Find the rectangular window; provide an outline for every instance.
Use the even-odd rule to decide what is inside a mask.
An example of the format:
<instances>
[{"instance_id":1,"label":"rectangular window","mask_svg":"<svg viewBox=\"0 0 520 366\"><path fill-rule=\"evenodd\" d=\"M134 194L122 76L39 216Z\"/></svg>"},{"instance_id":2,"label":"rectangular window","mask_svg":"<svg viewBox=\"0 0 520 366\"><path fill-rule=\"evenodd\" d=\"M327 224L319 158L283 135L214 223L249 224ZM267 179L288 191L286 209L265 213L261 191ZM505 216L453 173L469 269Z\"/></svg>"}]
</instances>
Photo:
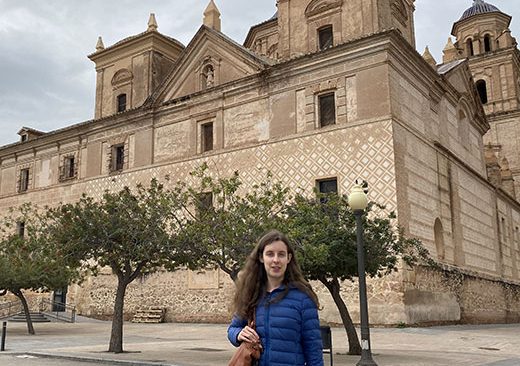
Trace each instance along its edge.
<instances>
[{"instance_id":1,"label":"rectangular window","mask_svg":"<svg viewBox=\"0 0 520 366\"><path fill-rule=\"evenodd\" d=\"M213 150L213 123L207 123L202 125L201 126L201 132L202 152L205 152Z\"/></svg>"},{"instance_id":2,"label":"rectangular window","mask_svg":"<svg viewBox=\"0 0 520 366\"><path fill-rule=\"evenodd\" d=\"M25 234L25 222L22 221L17 223L17 233L19 237L24 238Z\"/></svg>"},{"instance_id":3,"label":"rectangular window","mask_svg":"<svg viewBox=\"0 0 520 366\"><path fill-rule=\"evenodd\" d=\"M329 93L327 94L321 95L318 97L319 103L319 119L320 127L323 127L335 124L335 93Z\"/></svg>"},{"instance_id":4,"label":"rectangular window","mask_svg":"<svg viewBox=\"0 0 520 366\"><path fill-rule=\"evenodd\" d=\"M318 191L321 195L336 194L338 193L337 179L335 176L334 178L330 178L318 180L316 182L317 189ZM321 196L320 199L320 203L326 203L327 201L327 197Z\"/></svg>"},{"instance_id":5,"label":"rectangular window","mask_svg":"<svg viewBox=\"0 0 520 366\"><path fill-rule=\"evenodd\" d=\"M117 112L122 112L126 110L127 97L126 94L122 94L117 97Z\"/></svg>"},{"instance_id":6,"label":"rectangular window","mask_svg":"<svg viewBox=\"0 0 520 366\"><path fill-rule=\"evenodd\" d=\"M24 142L28 140L28 135L26 134L22 134L21 137L21 142Z\"/></svg>"},{"instance_id":7,"label":"rectangular window","mask_svg":"<svg viewBox=\"0 0 520 366\"><path fill-rule=\"evenodd\" d=\"M62 168L60 177L63 181L64 180L76 177L76 165L75 156L69 156L64 158L64 162Z\"/></svg>"},{"instance_id":8,"label":"rectangular window","mask_svg":"<svg viewBox=\"0 0 520 366\"><path fill-rule=\"evenodd\" d=\"M318 180L317 182L317 186L319 193L327 194L330 193L337 193L338 191L337 182L337 178L327 178L329 179Z\"/></svg>"},{"instance_id":9,"label":"rectangular window","mask_svg":"<svg viewBox=\"0 0 520 366\"><path fill-rule=\"evenodd\" d=\"M24 192L28 190L29 186L29 173L30 173L28 168L24 169L21 169L20 171L19 182L19 192Z\"/></svg>"},{"instance_id":10,"label":"rectangular window","mask_svg":"<svg viewBox=\"0 0 520 366\"><path fill-rule=\"evenodd\" d=\"M123 170L124 166L124 158L125 160L124 152L125 154L124 144L118 144L120 145L115 145L112 147L111 166L111 170L114 171L118 171Z\"/></svg>"},{"instance_id":11,"label":"rectangular window","mask_svg":"<svg viewBox=\"0 0 520 366\"><path fill-rule=\"evenodd\" d=\"M323 27L318 30L319 46L319 50L324 50L333 46L333 30L332 25L328 25L328 26Z\"/></svg>"},{"instance_id":12,"label":"rectangular window","mask_svg":"<svg viewBox=\"0 0 520 366\"><path fill-rule=\"evenodd\" d=\"M200 216L207 212L212 206L213 208L213 196L212 192L205 192L198 195L196 204L197 214L198 215Z\"/></svg>"}]
</instances>

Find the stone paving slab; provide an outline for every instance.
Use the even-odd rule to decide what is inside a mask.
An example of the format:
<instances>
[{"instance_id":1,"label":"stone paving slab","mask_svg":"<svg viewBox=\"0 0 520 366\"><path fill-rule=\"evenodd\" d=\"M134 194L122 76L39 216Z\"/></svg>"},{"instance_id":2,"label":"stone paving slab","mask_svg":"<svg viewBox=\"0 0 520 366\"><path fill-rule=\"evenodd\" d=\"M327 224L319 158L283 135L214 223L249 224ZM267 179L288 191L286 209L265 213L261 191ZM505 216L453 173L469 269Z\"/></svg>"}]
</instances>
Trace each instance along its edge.
<instances>
[{"instance_id":1,"label":"stone paving slab","mask_svg":"<svg viewBox=\"0 0 520 366\"><path fill-rule=\"evenodd\" d=\"M160 324L142 324L124 323L124 354L113 354L107 352L110 330L110 322L104 322L84 320L75 324L51 323L35 324L36 336L27 336L25 323L9 323L6 343L7 355L27 353L37 357L56 357L98 364L182 366L197 366L201 365L226 366L235 348L226 340L227 325L166 323ZM373 352L375 361L381 366L453 366L460 365L483 366L520 366L520 324L510 325L457 326L422 328L377 328L371 330ZM348 356L345 331L341 328L332 328L334 365L355 365L359 360L359 356ZM329 365L329 355L324 354L325 365ZM0 365L2 365L2 353L0 353Z\"/></svg>"}]
</instances>

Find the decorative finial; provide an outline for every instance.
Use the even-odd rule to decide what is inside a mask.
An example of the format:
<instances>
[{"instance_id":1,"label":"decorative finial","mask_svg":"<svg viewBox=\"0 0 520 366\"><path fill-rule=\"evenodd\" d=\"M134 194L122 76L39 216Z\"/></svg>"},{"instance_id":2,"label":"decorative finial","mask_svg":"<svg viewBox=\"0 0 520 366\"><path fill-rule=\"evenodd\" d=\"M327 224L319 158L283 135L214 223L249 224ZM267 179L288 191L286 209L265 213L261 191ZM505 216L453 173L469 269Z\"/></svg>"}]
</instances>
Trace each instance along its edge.
<instances>
[{"instance_id":1,"label":"decorative finial","mask_svg":"<svg viewBox=\"0 0 520 366\"><path fill-rule=\"evenodd\" d=\"M203 24L208 27L214 29L218 31L221 31L221 26L220 13L213 0L210 0L210 1L205 11L204 10L204 15Z\"/></svg>"},{"instance_id":2,"label":"decorative finial","mask_svg":"<svg viewBox=\"0 0 520 366\"><path fill-rule=\"evenodd\" d=\"M105 47L103 43L101 35L100 37L99 35L96 46L96 51L101 51L105 49Z\"/></svg>"},{"instance_id":3,"label":"decorative finial","mask_svg":"<svg viewBox=\"0 0 520 366\"><path fill-rule=\"evenodd\" d=\"M430 52L428 46L427 47L426 45L425 50L422 56L425 61L433 67L436 68L436 64L437 64L434 58Z\"/></svg>"},{"instance_id":4,"label":"decorative finial","mask_svg":"<svg viewBox=\"0 0 520 366\"><path fill-rule=\"evenodd\" d=\"M501 169L504 170L510 170L510 166L508 161L506 157L503 157L500 163Z\"/></svg>"},{"instance_id":5,"label":"decorative finial","mask_svg":"<svg viewBox=\"0 0 520 366\"><path fill-rule=\"evenodd\" d=\"M450 38L449 36L446 44L443 50L443 63L446 63L451 62L456 60L457 58L458 53L456 48L452 41L451 36Z\"/></svg>"},{"instance_id":6,"label":"decorative finial","mask_svg":"<svg viewBox=\"0 0 520 366\"><path fill-rule=\"evenodd\" d=\"M446 44L443 50L445 51L450 50L454 48L455 48L455 47L452 41L451 37L448 37L447 43Z\"/></svg>"},{"instance_id":7,"label":"decorative finial","mask_svg":"<svg viewBox=\"0 0 520 366\"><path fill-rule=\"evenodd\" d=\"M150 13L150 15L148 23L148 27L147 31L157 31L158 26L157 23L154 13Z\"/></svg>"}]
</instances>

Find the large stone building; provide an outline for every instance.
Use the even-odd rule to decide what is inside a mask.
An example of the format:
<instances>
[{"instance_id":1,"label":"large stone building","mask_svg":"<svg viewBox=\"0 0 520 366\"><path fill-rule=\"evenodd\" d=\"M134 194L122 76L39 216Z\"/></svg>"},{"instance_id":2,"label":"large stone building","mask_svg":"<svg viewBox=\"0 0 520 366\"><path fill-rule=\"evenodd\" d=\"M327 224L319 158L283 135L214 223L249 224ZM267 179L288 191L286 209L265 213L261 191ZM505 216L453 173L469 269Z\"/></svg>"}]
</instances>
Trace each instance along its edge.
<instances>
[{"instance_id":1,"label":"large stone building","mask_svg":"<svg viewBox=\"0 0 520 366\"><path fill-rule=\"evenodd\" d=\"M408 236L418 237L443 266L442 270L404 268L396 274L370 283L370 320L379 324L475 321L520 321L520 205L516 199L515 175L520 174L520 159L516 155L516 133L519 123L518 49L508 30L510 17L488 4L478 0L453 27L457 42L446 47L444 64L436 66L431 55L420 56L415 49L414 26L414 0L278 0L274 17L251 28L243 46L220 33L220 14L212 0L204 13L204 23L187 46L159 32L153 14L146 31L105 48L101 39L90 59L95 63L97 75L95 119L48 133L21 128L21 142L0 148L0 210L26 202L45 204L77 200L83 192L98 198L105 189L116 189L168 174L188 181L191 169L206 161L224 176L238 169L248 184L254 184L267 170L291 187L316 188L335 186L340 193L346 193L358 177L369 181L370 198L397 212L398 221ZM229 318L227 303L233 285L223 273L209 270L201 273L185 271L152 275L129 287L126 310L130 313L144 304L165 307L171 320L221 320ZM115 282L109 272L69 291L68 302L75 302L83 315L110 315ZM328 292L317 286L324 308L320 315L324 321L341 322ZM356 290L346 285L343 295L357 319Z\"/></svg>"}]
</instances>

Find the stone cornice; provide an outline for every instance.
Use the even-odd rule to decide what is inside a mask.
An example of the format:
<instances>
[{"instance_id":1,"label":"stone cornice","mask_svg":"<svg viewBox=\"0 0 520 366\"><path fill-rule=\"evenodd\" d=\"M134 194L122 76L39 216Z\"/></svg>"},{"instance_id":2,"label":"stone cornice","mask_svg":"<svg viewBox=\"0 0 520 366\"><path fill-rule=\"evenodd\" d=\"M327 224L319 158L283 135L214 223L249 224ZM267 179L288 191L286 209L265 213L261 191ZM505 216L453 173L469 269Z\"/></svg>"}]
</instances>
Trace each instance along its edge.
<instances>
[{"instance_id":1,"label":"stone cornice","mask_svg":"<svg viewBox=\"0 0 520 366\"><path fill-rule=\"evenodd\" d=\"M137 108L123 113L120 113L95 120L90 120L49 132L41 136L28 141L16 143L0 147L0 161L13 156L25 154L31 151L36 151L47 148L51 145L56 144L61 144L65 141L70 142L75 140L82 144L87 135L100 132L107 129L110 129L120 124L131 123L146 116L151 111L140 108Z\"/></svg>"},{"instance_id":2,"label":"stone cornice","mask_svg":"<svg viewBox=\"0 0 520 366\"><path fill-rule=\"evenodd\" d=\"M119 42L100 51L95 52L87 56L91 60L96 63L101 59L113 57L115 53L129 52L128 49L142 48L149 49L152 44L157 42L167 44L181 51L185 48L182 43L170 37L168 37L156 31L147 31L138 35L126 38Z\"/></svg>"},{"instance_id":3,"label":"stone cornice","mask_svg":"<svg viewBox=\"0 0 520 366\"><path fill-rule=\"evenodd\" d=\"M451 34L456 37L457 30L461 27L473 22L486 19L486 18L490 19L495 17L499 17L507 23L507 26L509 26L512 19L512 17L506 14L499 11L494 11L496 12L492 12L480 14L476 14L464 19L458 21L454 23L452 27Z\"/></svg>"},{"instance_id":4,"label":"stone cornice","mask_svg":"<svg viewBox=\"0 0 520 366\"><path fill-rule=\"evenodd\" d=\"M251 43L252 39L256 36L256 34L263 30L265 30L273 27L277 27L278 23L278 18L273 18L275 19L270 19L266 21L251 27L243 43L244 47L249 48L251 48Z\"/></svg>"}]
</instances>

